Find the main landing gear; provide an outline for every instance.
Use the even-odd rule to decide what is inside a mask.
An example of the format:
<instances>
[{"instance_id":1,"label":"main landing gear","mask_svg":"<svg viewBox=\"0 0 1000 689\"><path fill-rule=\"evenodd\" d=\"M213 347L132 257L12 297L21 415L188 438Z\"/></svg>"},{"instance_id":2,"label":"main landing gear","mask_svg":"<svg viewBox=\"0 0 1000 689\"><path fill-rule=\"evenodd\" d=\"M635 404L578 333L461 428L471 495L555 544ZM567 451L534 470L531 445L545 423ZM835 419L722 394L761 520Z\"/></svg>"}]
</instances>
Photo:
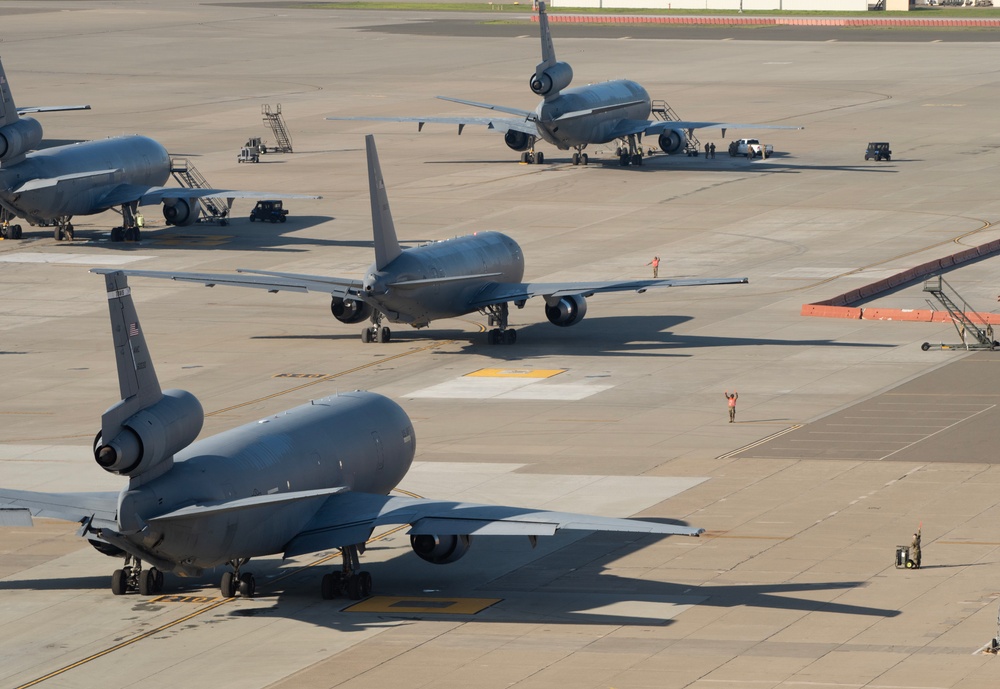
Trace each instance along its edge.
<instances>
[{"instance_id":1,"label":"main landing gear","mask_svg":"<svg viewBox=\"0 0 1000 689\"><path fill-rule=\"evenodd\" d=\"M240 568L248 562L250 558L240 558L226 563L233 567L233 572L225 572L222 577L220 587L222 596L226 598L233 598L238 594L245 598L254 598L256 585L254 575L248 572L244 573L240 573Z\"/></svg>"},{"instance_id":2,"label":"main landing gear","mask_svg":"<svg viewBox=\"0 0 1000 689\"><path fill-rule=\"evenodd\" d=\"M56 241L60 241L65 240L70 241L74 239L74 228L71 222L71 216L60 216L54 220L53 236Z\"/></svg>"},{"instance_id":3,"label":"main landing gear","mask_svg":"<svg viewBox=\"0 0 1000 689\"><path fill-rule=\"evenodd\" d=\"M123 595L129 592L137 591L142 595L153 595L162 591L164 578L163 573L154 567L146 570L141 569L141 562L133 556L126 554L124 568L113 571L111 586L112 594L117 595Z\"/></svg>"},{"instance_id":4,"label":"main landing gear","mask_svg":"<svg viewBox=\"0 0 1000 689\"><path fill-rule=\"evenodd\" d=\"M641 142L637 142L637 136L631 133L627 138L627 147L618 146L616 153L619 157L621 166L636 165L643 165L643 151L641 146Z\"/></svg>"},{"instance_id":5,"label":"main landing gear","mask_svg":"<svg viewBox=\"0 0 1000 689\"><path fill-rule=\"evenodd\" d=\"M488 306L481 310L483 312L488 315L488 324L491 326L499 326L488 331L487 336L487 342L492 345L497 344L506 344L511 345L515 343L517 338L516 330L508 328L508 316L509 310L507 302Z\"/></svg>"},{"instance_id":6,"label":"main landing gear","mask_svg":"<svg viewBox=\"0 0 1000 689\"><path fill-rule=\"evenodd\" d=\"M375 311L372 316L372 326L362 330L361 336L363 343L369 343L373 342L386 343L390 342L391 336L391 329L387 326L382 326L381 323L383 316L381 312Z\"/></svg>"},{"instance_id":7,"label":"main landing gear","mask_svg":"<svg viewBox=\"0 0 1000 689\"><path fill-rule=\"evenodd\" d=\"M321 586L322 598L328 600L344 595L353 600L360 600L371 595L373 583L370 573L360 569L359 553L363 552L364 544L343 547L342 552L342 565L341 570L325 574L322 579Z\"/></svg>"},{"instance_id":8,"label":"main landing gear","mask_svg":"<svg viewBox=\"0 0 1000 689\"><path fill-rule=\"evenodd\" d=\"M583 152L583 146L578 146L572 156L572 165L588 165L589 159L587 154Z\"/></svg>"},{"instance_id":9,"label":"main landing gear","mask_svg":"<svg viewBox=\"0 0 1000 689\"><path fill-rule=\"evenodd\" d=\"M5 209L0 208L0 239L9 239L13 240L22 238L22 229L20 225L10 223L17 217Z\"/></svg>"},{"instance_id":10,"label":"main landing gear","mask_svg":"<svg viewBox=\"0 0 1000 689\"><path fill-rule=\"evenodd\" d=\"M544 152L535 152L533 148L529 150L521 153L520 162L523 164L540 164L544 163Z\"/></svg>"},{"instance_id":11,"label":"main landing gear","mask_svg":"<svg viewBox=\"0 0 1000 689\"><path fill-rule=\"evenodd\" d=\"M111 242L117 242L125 241L138 242L141 238L141 229L138 220L138 204L135 202L121 205L121 213L123 220L123 226L116 227L111 230Z\"/></svg>"}]
</instances>

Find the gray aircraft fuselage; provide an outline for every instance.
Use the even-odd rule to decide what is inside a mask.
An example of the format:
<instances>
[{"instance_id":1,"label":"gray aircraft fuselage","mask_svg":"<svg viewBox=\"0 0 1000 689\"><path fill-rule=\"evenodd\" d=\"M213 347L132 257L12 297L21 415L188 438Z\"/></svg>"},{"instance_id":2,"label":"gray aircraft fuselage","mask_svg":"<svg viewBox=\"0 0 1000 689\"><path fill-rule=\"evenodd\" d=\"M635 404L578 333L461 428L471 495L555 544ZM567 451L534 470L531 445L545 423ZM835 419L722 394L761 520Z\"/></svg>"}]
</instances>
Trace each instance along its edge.
<instances>
[{"instance_id":1,"label":"gray aircraft fuselage","mask_svg":"<svg viewBox=\"0 0 1000 689\"><path fill-rule=\"evenodd\" d=\"M161 186L168 180L170 173L170 156L161 144L148 137L133 135L77 143L29 152L22 161L0 168L0 204L35 224L63 217L94 214L108 209L112 204L101 204L102 196L122 183L149 186ZM55 178L62 178L56 185L44 182ZM38 188L32 188L31 181L39 180ZM14 192L27 184L27 188Z\"/></svg>"},{"instance_id":2,"label":"gray aircraft fuselage","mask_svg":"<svg viewBox=\"0 0 1000 689\"><path fill-rule=\"evenodd\" d=\"M524 272L524 258L520 247L511 237L498 232L489 231L445 240L407 249L380 271L374 263L369 269L363 282L365 294L390 321L406 323L416 327L424 327L431 321L470 313L469 305L478 291L488 284L498 282L521 282ZM475 276L466 279L421 286L395 287L390 284L399 281L440 279L459 276Z\"/></svg>"},{"instance_id":3,"label":"gray aircraft fuselage","mask_svg":"<svg viewBox=\"0 0 1000 689\"><path fill-rule=\"evenodd\" d=\"M648 92L639 84L630 80L616 80L602 83L564 89L554 99L541 101L536 109L538 129L543 139L563 150L578 146L607 143L619 138L612 133L622 120L647 120L651 112L651 102ZM598 108L599 112L566 120L562 122L555 122L561 115Z\"/></svg>"},{"instance_id":4,"label":"gray aircraft fuselage","mask_svg":"<svg viewBox=\"0 0 1000 689\"><path fill-rule=\"evenodd\" d=\"M151 480L134 479L119 497L118 518L123 537L159 568L190 576L233 559L278 553L310 521L323 499L286 502L248 514L232 511L198 516L197 527L174 521L148 523L150 519L193 505L206 505L256 496L341 487L368 493L386 494L396 486L409 469L415 450L415 437L410 419L399 405L385 397L369 392L355 391L320 399L197 442L176 454L170 470Z\"/></svg>"}]
</instances>

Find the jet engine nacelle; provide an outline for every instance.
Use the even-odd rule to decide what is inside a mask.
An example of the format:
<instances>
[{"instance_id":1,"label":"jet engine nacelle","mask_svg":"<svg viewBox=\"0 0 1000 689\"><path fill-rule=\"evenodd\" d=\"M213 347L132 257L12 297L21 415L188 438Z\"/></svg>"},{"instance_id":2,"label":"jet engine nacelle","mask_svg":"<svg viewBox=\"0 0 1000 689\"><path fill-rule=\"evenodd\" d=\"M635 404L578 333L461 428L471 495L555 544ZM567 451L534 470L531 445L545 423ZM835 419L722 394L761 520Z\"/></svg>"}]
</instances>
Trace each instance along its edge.
<instances>
[{"instance_id":1,"label":"jet engine nacelle","mask_svg":"<svg viewBox=\"0 0 1000 689\"><path fill-rule=\"evenodd\" d=\"M545 314L548 320L553 324L562 327L566 327L574 325L582 320L585 315L587 310L587 306L585 298L579 295L571 295L560 298L555 304L546 304L545 309Z\"/></svg>"},{"instance_id":2,"label":"jet engine nacelle","mask_svg":"<svg viewBox=\"0 0 1000 689\"><path fill-rule=\"evenodd\" d=\"M32 118L22 118L14 122L0 128L0 162L21 156L38 147L42 139L43 134L41 124Z\"/></svg>"},{"instance_id":3,"label":"jet engine nacelle","mask_svg":"<svg viewBox=\"0 0 1000 689\"><path fill-rule=\"evenodd\" d=\"M434 564L447 564L455 562L465 555L471 545L471 536L465 535L456 535L440 536L423 534L423 535L410 535L411 546L414 551L421 559Z\"/></svg>"},{"instance_id":4,"label":"jet engine nacelle","mask_svg":"<svg viewBox=\"0 0 1000 689\"><path fill-rule=\"evenodd\" d=\"M191 225L197 221L199 214L198 199L178 198L171 198L163 200L163 215L167 224L178 226L187 226Z\"/></svg>"},{"instance_id":5,"label":"jet engine nacelle","mask_svg":"<svg viewBox=\"0 0 1000 689\"><path fill-rule=\"evenodd\" d=\"M339 321L346 324L353 324L361 322L366 319L370 318L374 308L368 303L352 299L346 300L339 297L333 297L331 303L331 311L334 317Z\"/></svg>"},{"instance_id":6,"label":"jet engine nacelle","mask_svg":"<svg viewBox=\"0 0 1000 689\"><path fill-rule=\"evenodd\" d=\"M536 95L545 96L556 93L568 87L572 80L573 74L571 66L564 62L557 62L544 70L540 75L536 73L529 78L529 86Z\"/></svg>"},{"instance_id":7,"label":"jet engine nacelle","mask_svg":"<svg viewBox=\"0 0 1000 689\"><path fill-rule=\"evenodd\" d=\"M194 395L184 390L166 390L157 403L129 417L116 437L106 443L100 432L95 439L94 446L95 459L100 466L110 473L133 477L144 473L166 461L171 461L174 454L188 446L196 439L202 428L204 417L202 405Z\"/></svg>"},{"instance_id":8,"label":"jet engine nacelle","mask_svg":"<svg viewBox=\"0 0 1000 689\"><path fill-rule=\"evenodd\" d=\"M681 151L685 148L687 141L687 137L683 130L665 130L659 134L658 141L659 147L664 153L671 154L677 153Z\"/></svg>"},{"instance_id":9,"label":"jet engine nacelle","mask_svg":"<svg viewBox=\"0 0 1000 689\"><path fill-rule=\"evenodd\" d=\"M504 136L505 144L514 151L522 152L528 150L534 145L536 138L533 136L520 131L508 130Z\"/></svg>"}]
</instances>

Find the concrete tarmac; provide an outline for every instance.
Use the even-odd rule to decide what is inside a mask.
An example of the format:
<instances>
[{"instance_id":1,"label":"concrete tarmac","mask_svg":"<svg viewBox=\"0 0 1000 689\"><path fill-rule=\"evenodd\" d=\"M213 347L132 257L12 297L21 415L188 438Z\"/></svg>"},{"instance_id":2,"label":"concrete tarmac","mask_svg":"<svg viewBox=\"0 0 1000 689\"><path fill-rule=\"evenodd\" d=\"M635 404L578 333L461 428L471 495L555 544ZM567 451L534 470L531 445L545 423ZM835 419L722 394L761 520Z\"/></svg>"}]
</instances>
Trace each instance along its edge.
<instances>
[{"instance_id":1,"label":"concrete tarmac","mask_svg":"<svg viewBox=\"0 0 1000 689\"><path fill-rule=\"evenodd\" d=\"M458 115L467 111L436 94L532 109L537 101L525 84L539 58L534 26L515 37L383 32L377 27L442 22L433 12L326 11L273 5L16 0L5 4L0 51L18 105L91 103L93 111L38 115L49 137L65 141L143 132L194 163L215 186L320 193L323 200L289 202L290 220L282 225L248 223L249 203L237 201L230 226L164 227L151 206L142 243L111 244L115 213L75 220L77 240L57 243L47 228L26 228L26 240L0 242L0 485L35 490L116 490L122 482L94 465L89 447L103 411L118 395L102 281L90 266L226 272L240 267L359 277L373 258L362 135L375 133L397 229L408 245L486 229L504 231L522 244L530 281L644 277L655 254L663 277L749 276L751 284L595 296L582 323L564 330L547 324L538 299L512 314L518 344L488 347L477 314L413 331L397 325L388 345L363 345L359 329L333 320L325 297L131 280L161 383L193 391L207 409L205 436L340 390L366 388L397 399L416 422L418 462L402 487L421 495L688 522L709 530L703 539L585 536L528 541L480 538L460 562L436 568L412 555L404 531L381 534L363 556L378 596L359 612L346 601L320 601L318 581L336 554L253 560L260 597L223 601L216 571L194 581L168 576L164 598L110 595L110 572L120 565L75 538L76 525L40 520L34 529L0 527L0 686L445 687L742 688L859 687L993 689L996 658L976 652L997 634L998 513L992 352L921 351L921 342L955 342L950 324L804 318L799 308L998 236L995 43L792 40L648 40L555 33L557 55L573 65L577 83L628 76L687 118L802 125L803 131L698 132L719 147L716 160L652 155L641 168L621 168L609 147L596 147L586 168L545 144L545 165L522 165L494 132L445 126L325 121L331 115ZM281 103L297 152L239 166L235 156L248 136L265 136L260 106ZM946 278L976 309L994 309L1000 268L987 258L952 271ZM752 162L724 154L729 137L760 135L778 154ZM923 569L895 569L894 552L922 526ZM880 297L871 306L927 308L919 283ZM892 162L864 162L866 143L891 141ZM740 393L736 423L728 423L723 391Z\"/></svg>"}]
</instances>

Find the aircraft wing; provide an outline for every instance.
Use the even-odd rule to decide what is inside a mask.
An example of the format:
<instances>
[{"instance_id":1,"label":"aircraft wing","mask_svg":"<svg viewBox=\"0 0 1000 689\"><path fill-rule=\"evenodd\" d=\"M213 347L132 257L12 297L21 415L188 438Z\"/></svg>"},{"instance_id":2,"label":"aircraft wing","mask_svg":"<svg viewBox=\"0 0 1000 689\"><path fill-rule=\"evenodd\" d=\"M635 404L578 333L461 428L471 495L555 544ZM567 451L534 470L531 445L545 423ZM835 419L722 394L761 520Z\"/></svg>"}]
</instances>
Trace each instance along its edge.
<instances>
[{"instance_id":1,"label":"aircraft wing","mask_svg":"<svg viewBox=\"0 0 1000 689\"><path fill-rule=\"evenodd\" d=\"M341 278L241 269L234 274L191 273L183 272L128 270L121 271L129 276L146 277L179 281L200 283L210 287L221 285L265 289L270 292L287 291L328 293L338 297L364 300L362 281ZM114 273L116 269L95 268L90 271L99 274Z\"/></svg>"},{"instance_id":2,"label":"aircraft wing","mask_svg":"<svg viewBox=\"0 0 1000 689\"><path fill-rule=\"evenodd\" d=\"M673 524L614 518L504 506L475 504L349 492L328 497L309 523L285 547L285 557L361 543L367 539L376 526L411 524L409 534L461 535L550 536L561 530L605 531L627 533L698 536L704 529Z\"/></svg>"},{"instance_id":3,"label":"aircraft wing","mask_svg":"<svg viewBox=\"0 0 1000 689\"><path fill-rule=\"evenodd\" d=\"M542 296L548 299L556 299L566 296L580 295L586 297L602 292L634 291L642 293L649 289L672 287L682 287L748 283L748 277L740 278L690 278L625 280L612 282L546 283L493 283L485 286L470 303L470 307L477 309L496 304L520 301L537 296Z\"/></svg>"},{"instance_id":4,"label":"aircraft wing","mask_svg":"<svg viewBox=\"0 0 1000 689\"><path fill-rule=\"evenodd\" d=\"M459 125L459 134L465 125L480 125L485 126L489 129L504 133L511 130L522 132L534 136L538 136L538 132L534 122L518 118L494 117L443 117L431 116L425 117L413 116L405 117L327 117L326 120L349 121L407 122L417 122L419 131L425 123Z\"/></svg>"},{"instance_id":5,"label":"aircraft wing","mask_svg":"<svg viewBox=\"0 0 1000 689\"><path fill-rule=\"evenodd\" d=\"M33 516L79 522L94 520L102 520L115 523L119 493L115 492L47 493L5 489L0 489L0 510L7 511L27 510ZM27 522L21 525L30 525L30 518Z\"/></svg>"},{"instance_id":6,"label":"aircraft wing","mask_svg":"<svg viewBox=\"0 0 1000 689\"><path fill-rule=\"evenodd\" d=\"M627 120L620 123L614 132L616 137L629 134L637 134L641 133L648 136L658 135L666 130L678 130L713 128L719 128L723 130L723 137L726 129L759 129L782 130L799 130L804 128L799 126L738 123L710 121L653 121ZM623 135L619 133L619 129L624 129Z\"/></svg>"},{"instance_id":7,"label":"aircraft wing","mask_svg":"<svg viewBox=\"0 0 1000 689\"><path fill-rule=\"evenodd\" d=\"M37 106L17 107L18 116L27 114L47 112L82 110L91 110L91 105L70 105L68 106Z\"/></svg>"},{"instance_id":8,"label":"aircraft wing","mask_svg":"<svg viewBox=\"0 0 1000 689\"><path fill-rule=\"evenodd\" d=\"M239 198L268 199L319 199L321 196L279 192L265 192L218 189L148 186L129 184L122 184L113 188L100 199L97 206L111 207L134 202L144 205L161 203L164 199L213 197L230 199Z\"/></svg>"}]
</instances>

